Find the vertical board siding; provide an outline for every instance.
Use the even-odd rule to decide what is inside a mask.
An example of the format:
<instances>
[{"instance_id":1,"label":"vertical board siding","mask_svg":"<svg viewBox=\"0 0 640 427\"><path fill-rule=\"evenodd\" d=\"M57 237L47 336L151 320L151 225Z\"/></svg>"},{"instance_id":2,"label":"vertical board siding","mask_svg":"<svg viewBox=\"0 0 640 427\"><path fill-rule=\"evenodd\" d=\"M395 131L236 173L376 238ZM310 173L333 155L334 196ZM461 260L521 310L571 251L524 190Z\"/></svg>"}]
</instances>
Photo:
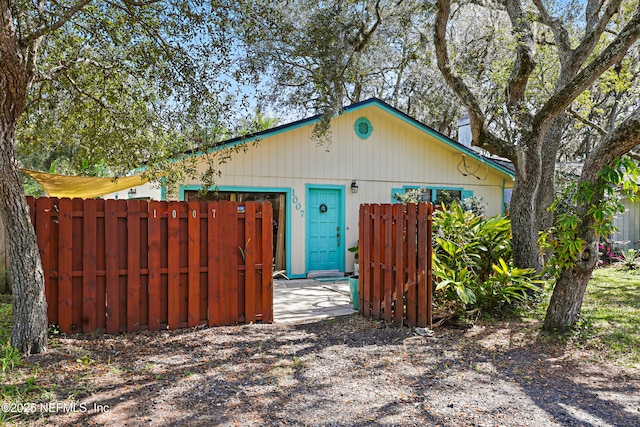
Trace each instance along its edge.
<instances>
[{"instance_id":1,"label":"vertical board siding","mask_svg":"<svg viewBox=\"0 0 640 427\"><path fill-rule=\"evenodd\" d=\"M127 202L127 229L128 233L127 238L127 316L127 331L137 331L140 327L140 314L141 310L140 301L140 249L141 245L140 238L140 234L141 208L139 200L131 200Z\"/></svg>"},{"instance_id":2,"label":"vertical board siding","mask_svg":"<svg viewBox=\"0 0 640 427\"><path fill-rule=\"evenodd\" d=\"M181 300L180 287L180 231L179 202L169 202L168 207L168 234L167 249L168 253L167 257L168 293L168 328L173 330L180 328L180 304Z\"/></svg>"},{"instance_id":3,"label":"vertical board siding","mask_svg":"<svg viewBox=\"0 0 640 427\"><path fill-rule=\"evenodd\" d=\"M83 286L83 323L82 328L83 332L88 333L97 329L97 267L96 263L97 259L97 244L96 240L97 218L97 201L89 199L84 203L83 218L83 226L82 235L84 236L83 243Z\"/></svg>"},{"instance_id":4,"label":"vertical board siding","mask_svg":"<svg viewBox=\"0 0 640 427\"><path fill-rule=\"evenodd\" d=\"M148 316L148 328L151 330L159 330L161 323L161 262L162 258L161 253L161 217L164 203L152 201L148 205L148 283L148 303L149 307Z\"/></svg>"},{"instance_id":5,"label":"vertical board siding","mask_svg":"<svg viewBox=\"0 0 640 427\"><path fill-rule=\"evenodd\" d=\"M107 200L105 203L105 236L106 296L106 333L119 333L120 320L119 316L120 310L118 260L119 251L118 242L117 200ZM65 332L61 325L61 330Z\"/></svg>"},{"instance_id":6,"label":"vertical board siding","mask_svg":"<svg viewBox=\"0 0 640 427\"><path fill-rule=\"evenodd\" d=\"M433 208L432 204L422 203L417 205L361 205L359 216L360 220L359 229L360 260L359 288L360 312L364 317L423 327L432 327L432 274L431 270L432 250L431 224Z\"/></svg>"},{"instance_id":7,"label":"vertical board siding","mask_svg":"<svg viewBox=\"0 0 640 427\"><path fill-rule=\"evenodd\" d=\"M200 207L198 202L189 202L187 215L188 229L188 320L187 318L188 327L196 327L200 322L200 242Z\"/></svg>"},{"instance_id":8,"label":"vertical board siding","mask_svg":"<svg viewBox=\"0 0 640 427\"><path fill-rule=\"evenodd\" d=\"M272 208L269 203L205 202L152 202L136 200L94 200L41 198L28 200L44 271L49 323L57 325L63 333L86 333L101 332L113 333L192 327L202 324L213 326L259 321L273 322L272 252Z\"/></svg>"},{"instance_id":9,"label":"vertical board siding","mask_svg":"<svg viewBox=\"0 0 640 427\"><path fill-rule=\"evenodd\" d=\"M220 278L221 272L219 251L220 251L219 243L220 239L219 223L220 211L218 202L212 202L207 205L207 211L206 215L207 221L207 269L209 273L207 278L208 306L208 310L207 317L209 326L217 325L221 324L220 286Z\"/></svg>"},{"instance_id":10,"label":"vertical board siding","mask_svg":"<svg viewBox=\"0 0 640 427\"><path fill-rule=\"evenodd\" d=\"M272 266L273 260L273 232L273 224L271 220L273 216L273 208L271 204L262 204L262 221L259 223L261 227L257 234L262 237L261 254L261 263L259 272L261 284L261 295L260 306L264 308L272 305L273 299L273 288L272 271L265 269L265 266ZM273 323L273 310L263 310L262 311L263 316L262 321L265 323ZM269 218L268 222L265 218Z\"/></svg>"},{"instance_id":11,"label":"vertical board siding","mask_svg":"<svg viewBox=\"0 0 640 427\"><path fill-rule=\"evenodd\" d=\"M256 246L260 244L260 241L251 241L251 238L246 236L254 236L256 229L256 202L247 202L245 206L245 237L247 239L243 253L243 258L245 265L245 269L244 273L245 279L245 322L254 322L256 319L256 295L257 291L256 280L257 273L255 268L257 251Z\"/></svg>"},{"instance_id":12,"label":"vertical board siding","mask_svg":"<svg viewBox=\"0 0 640 427\"><path fill-rule=\"evenodd\" d=\"M58 225L59 234L58 241L58 298L57 302L59 309L58 320L61 330L75 331L76 327L72 328L73 322L73 306L72 301L73 297L72 280L72 241L73 237L72 218L73 212L71 199L61 199L59 202Z\"/></svg>"}]
</instances>

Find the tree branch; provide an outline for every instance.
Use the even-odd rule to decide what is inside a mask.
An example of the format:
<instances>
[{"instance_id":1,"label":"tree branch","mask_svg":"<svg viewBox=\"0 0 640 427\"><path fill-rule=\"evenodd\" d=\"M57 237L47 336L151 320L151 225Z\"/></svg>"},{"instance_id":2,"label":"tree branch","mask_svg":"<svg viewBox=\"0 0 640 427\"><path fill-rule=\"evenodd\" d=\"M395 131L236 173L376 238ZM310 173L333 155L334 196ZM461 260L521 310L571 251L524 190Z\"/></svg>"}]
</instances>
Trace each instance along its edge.
<instances>
[{"instance_id":1,"label":"tree branch","mask_svg":"<svg viewBox=\"0 0 640 427\"><path fill-rule=\"evenodd\" d=\"M80 0L79 2L67 9L65 13L59 16L57 20L51 24L42 26L29 34L29 35L20 41L21 46L25 48L38 39L58 29L67 23L71 19L89 3L93 0Z\"/></svg>"},{"instance_id":2,"label":"tree branch","mask_svg":"<svg viewBox=\"0 0 640 427\"><path fill-rule=\"evenodd\" d=\"M600 170L617 158L624 155L640 144L640 106L634 112L610 133L595 147L585 163L582 174L583 179L592 181Z\"/></svg>"},{"instance_id":3,"label":"tree branch","mask_svg":"<svg viewBox=\"0 0 640 427\"><path fill-rule=\"evenodd\" d=\"M588 126L594 129L598 132L603 135L607 135L607 130L606 130L597 124L583 117L577 112L571 108L569 108L568 111L571 115L579 121Z\"/></svg>"},{"instance_id":4,"label":"tree branch","mask_svg":"<svg viewBox=\"0 0 640 427\"><path fill-rule=\"evenodd\" d=\"M591 53L597 44L611 19L619 10L622 0L612 0L608 5L600 19L595 21L597 17L599 8L594 6L595 12L590 13L587 7L587 32L577 47L573 51L571 57L571 62L576 72L580 69ZM590 0L588 4L596 3L600 3Z\"/></svg>"},{"instance_id":5,"label":"tree branch","mask_svg":"<svg viewBox=\"0 0 640 427\"><path fill-rule=\"evenodd\" d=\"M507 12L510 18L514 33L517 39L516 52L516 59L506 90L507 107L513 115L521 115L520 106L524 100L524 96L528 80L536 65L534 57L535 53L535 42L532 29L528 18L522 7L520 0L507 0Z\"/></svg>"},{"instance_id":6,"label":"tree branch","mask_svg":"<svg viewBox=\"0 0 640 427\"><path fill-rule=\"evenodd\" d=\"M92 100L99 105L104 109L110 111L114 111L113 109L98 98L82 89L77 84L68 74L64 74L64 76L71 84L74 89L79 93Z\"/></svg>"},{"instance_id":7,"label":"tree branch","mask_svg":"<svg viewBox=\"0 0 640 427\"><path fill-rule=\"evenodd\" d=\"M554 35L554 40L559 50L560 56L559 54L560 61L566 60L568 55L571 51L571 43L568 31L567 31L560 20L552 17L549 13L542 0L533 0L533 2L540 14L540 18L541 22L550 28Z\"/></svg>"},{"instance_id":8,"label":"tree branch","mask_svg":"<svg viewBox=\"0 0 640 427\"><path fill-rule=\"evenodd\" d=\"M570 81L552 96L538 112L535 116L533 125L535 129L540 129L541 133L545 132L553 121L576 97L590 86L599 76L625 56L629 48L637 41L640 36L640 6L638 6L633 17L622 30L618 36L607 46L603 52L584 68Z\"/></svg>"},{"instance_id":9,"label":"tree branch","mask_svg":"<svg viewBox=\"0 0 640 427\"><path fill-rule=\"evenodd\" d=\"M475 145L479 146L497 155L513 160L516 156L514 145L493 135L487 128L487 122L486 117L476 97L455 70L449 59L446 35L446 31L450 13L450 0L437 0L437 7L434 31L434 41L437 64L446 82L466 107L470 117L472 134Z\"/></svg>"}]
</instances>

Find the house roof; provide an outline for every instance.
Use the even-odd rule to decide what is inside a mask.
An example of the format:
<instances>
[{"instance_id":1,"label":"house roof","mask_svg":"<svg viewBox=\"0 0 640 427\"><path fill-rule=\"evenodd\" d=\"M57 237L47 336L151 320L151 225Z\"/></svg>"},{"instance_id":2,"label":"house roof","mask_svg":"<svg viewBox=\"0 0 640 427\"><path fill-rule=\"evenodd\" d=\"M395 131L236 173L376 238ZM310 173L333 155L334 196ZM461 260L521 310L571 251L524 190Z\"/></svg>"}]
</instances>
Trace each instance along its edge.
<instances>
[{"instance_id":1,"label":"house roof","mask_svg":"<svg viewBox=\"0 0 640 427\"><path fill-rule=\"evenodd\" d=\"M340 114L357 111L371 106L375 106L388 113L396 117L413 127L433 137L447 145L470 157L475 159L500 172L507 175L513 179L515 178L513 167L508 161L502 160L498 160L482 155L470 148L450 138L403 112L397 109L377 98L371 98L366 100L343 107ZM255 141L261 139L299 128L317 123L322 119L321 113L313 116L278 126L265 130L251 134L238 137L223 141L216 145L212 150Z\"/></svg>"}]
</instances>

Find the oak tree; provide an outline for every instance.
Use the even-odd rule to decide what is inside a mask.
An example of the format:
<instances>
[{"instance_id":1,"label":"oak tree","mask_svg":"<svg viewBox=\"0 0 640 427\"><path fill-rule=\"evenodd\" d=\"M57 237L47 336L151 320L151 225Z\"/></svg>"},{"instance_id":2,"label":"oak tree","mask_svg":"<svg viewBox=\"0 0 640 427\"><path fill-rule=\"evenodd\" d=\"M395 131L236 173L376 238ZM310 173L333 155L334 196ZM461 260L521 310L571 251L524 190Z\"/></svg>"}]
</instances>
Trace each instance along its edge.
<instances>
[{"instance_id":1,"label":"oak tree","mask_svg":"<svg viewBox=\"0 0 640 427\"><path fill-rule=\"evenodd\" d=\"M117 176L146 164L146 173L155 178L163 174L169 178L196 171L188 162L173 170L179 174L166 173L171 158L179 153L205 151L212 141L193 138L201 128L220 128L229 109L226 91L232 84L227 60L231 47L225 29L226 18L216 2L203 1L116 0L104 1L80 0L48 1L1 0L0 5L0 196L0 217L7 230L14 298L12 345L28 355L46 350L48 328L43 273L34 230L31 224L15 150L17 144L23 153L47 153L61 150L82 163L103 165Z\"/></svg>"},{"instance_id":2,"label":"oak tree","mask_svg":"<svg viewBox=\"0 0 640 427\"><path fill-rule=\"evenodd\" d=\"M547 209L554 199L553 180L557 156L563 144L563 132L572 103L594 85L603 74L623 61L640 36L640 8L636 2L589 0L580 11L583 19L578 22L575 10L562 9L563 5L534 0L531 4L517 0L506 0L502 5L509 33L501 33L505 38L500 47L505 59L502 67L506 74L504 80L492 79L494 97L487 97L486 92L474 90L473 78L451 53L450 36L457 23L451 19L452 1L437 0L438 9L434 29L434 39L438 65L447 82L468 110L470 115L474 144L512 161L517 171L510 212L512 222L514 257L516 265L541 270L542 258L537 242L538 231L552 224ZM585 240L572 265L560 273L545 323L547 329L565 328L576 322L585 288L598 255L594 249L595 235L585 222ZM619 117L615 128L605 135L586 161L581 180L585 182L594 181L597 170L638 145L636 111L627 118ZM540 78L546 79L546 92L539 87ZM556 71L548 64L559 64ZM597 194L589 202L597 203ZM460 8L477 7L457 4ZM564 7L577 7L573 4Z\"/></svg>"}]
</instances>

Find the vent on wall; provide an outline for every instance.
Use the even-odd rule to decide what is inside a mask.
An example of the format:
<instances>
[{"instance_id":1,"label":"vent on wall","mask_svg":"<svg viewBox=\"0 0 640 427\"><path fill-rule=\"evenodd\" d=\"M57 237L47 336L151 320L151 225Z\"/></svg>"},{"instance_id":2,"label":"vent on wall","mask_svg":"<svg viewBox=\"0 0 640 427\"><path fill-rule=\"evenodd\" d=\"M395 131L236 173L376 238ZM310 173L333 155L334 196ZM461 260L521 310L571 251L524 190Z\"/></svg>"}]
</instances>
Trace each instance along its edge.
<instances>
[{"instance_id":1,"label":"vent on wall","mask_svg":"<svg viewBox=\"0 0 640 427\"><path fill-rule=\"evenodd\" d=\"M365 139L369 137L373 131L373 127L368 119L364 117L360 117L362 118L357 119L355 123L354 128L356 133L361 139Z\"/></svg>"}]
</instances>

